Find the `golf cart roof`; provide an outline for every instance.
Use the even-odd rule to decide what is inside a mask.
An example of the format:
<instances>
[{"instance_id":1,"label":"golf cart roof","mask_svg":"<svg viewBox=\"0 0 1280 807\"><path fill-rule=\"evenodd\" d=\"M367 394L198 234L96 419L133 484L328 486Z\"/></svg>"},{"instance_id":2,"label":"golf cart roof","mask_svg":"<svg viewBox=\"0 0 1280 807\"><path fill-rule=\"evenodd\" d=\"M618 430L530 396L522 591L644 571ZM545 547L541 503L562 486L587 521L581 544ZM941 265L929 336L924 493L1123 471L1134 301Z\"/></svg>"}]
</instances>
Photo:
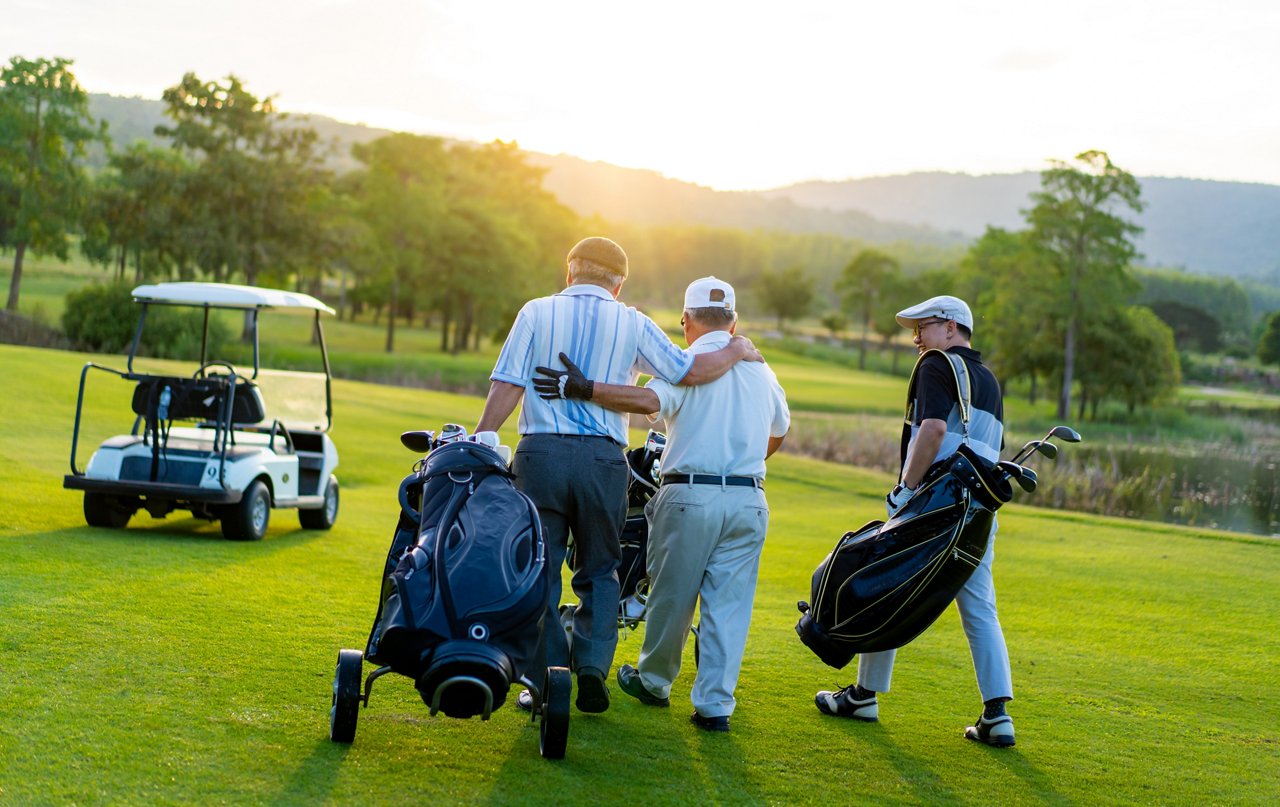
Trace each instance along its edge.
<instances>
[{"instance_id":1,"label":"golf cart roof","mask_svg":"<svg viewBox=\"0 0 1280 807\"><path fill-rule=\"evenodd\" d=\"M312 296L296 292L239 285L204 282L173 282L137 286L131 293L136 302L210 307L236 309L259 309L282 308L309 309L335 315L335 310Z\"/></svg>"}]
</instances>

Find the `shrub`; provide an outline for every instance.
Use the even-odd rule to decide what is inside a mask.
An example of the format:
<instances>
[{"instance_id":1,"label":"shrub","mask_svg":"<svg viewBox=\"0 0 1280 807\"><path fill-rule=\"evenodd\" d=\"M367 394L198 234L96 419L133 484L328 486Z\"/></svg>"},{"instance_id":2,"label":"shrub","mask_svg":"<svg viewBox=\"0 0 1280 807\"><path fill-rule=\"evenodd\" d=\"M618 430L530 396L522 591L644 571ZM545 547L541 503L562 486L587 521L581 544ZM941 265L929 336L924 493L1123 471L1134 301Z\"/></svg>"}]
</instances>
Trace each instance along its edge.
<instances>
[{"instance_id":1,"label":"shrub","mask_svg":"<svg viewBox=\"0 0 1280 807\"><path fill-rule=\"evenodd\" d=\"M120 353L126 351L132 341L140 308L132 302L131 288L128 284L114 283L110 284L93 284L68 293L62 320L63 330L67 337L88 350L106 353ZM141 354L163 358L198 359L203 323L203 313L164 306L150 306L140 348ZM216 356L230 336L226 325L219 318L210 317L208 353Z\"/></svg>"}]
</instances>

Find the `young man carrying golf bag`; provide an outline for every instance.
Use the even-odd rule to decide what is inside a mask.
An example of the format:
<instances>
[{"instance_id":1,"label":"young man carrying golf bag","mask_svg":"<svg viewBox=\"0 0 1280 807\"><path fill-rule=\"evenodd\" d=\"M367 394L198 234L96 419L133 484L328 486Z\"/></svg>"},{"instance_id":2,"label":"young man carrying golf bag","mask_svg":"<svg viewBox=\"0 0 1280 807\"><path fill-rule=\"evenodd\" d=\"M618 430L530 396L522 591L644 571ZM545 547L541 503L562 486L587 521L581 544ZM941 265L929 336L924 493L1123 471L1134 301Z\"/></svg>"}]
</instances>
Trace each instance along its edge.
<instances>
[{"instance_id":1,"label":"young man carrying golf bag","mask_svg":"<svg viewBox=\"0 0 1280 807\"><path fill-rule=\"evenodd\" d=\"M950 359L938 353L924 355L917 369L914 400L908 402L908 417L903 440L903 463L899 482L885 499L891 517L911 499L931 465L954 454L964 442L974 453L993 464L998 462L1003 442L1003 407L999 383L970 344L974 320L966 302L951 296L938 296L899 312L895 317L901 326L911 329L919 352L943 351L962 360L970 378L969 418L965 420ZM1014 726L1003 705L1013 697L1008 653L998 617L992 571L996 522L992 516L991 537L980 563L955 598L970 649L984 705L983 714L965 732L965 737L997 747L1014 746ZM835 691L819 691L814 698L817 708L825 714L865 721L878 720L877 693L889 692L896 649L860 654L857 682Z\"/></svg>"}]
</instances>

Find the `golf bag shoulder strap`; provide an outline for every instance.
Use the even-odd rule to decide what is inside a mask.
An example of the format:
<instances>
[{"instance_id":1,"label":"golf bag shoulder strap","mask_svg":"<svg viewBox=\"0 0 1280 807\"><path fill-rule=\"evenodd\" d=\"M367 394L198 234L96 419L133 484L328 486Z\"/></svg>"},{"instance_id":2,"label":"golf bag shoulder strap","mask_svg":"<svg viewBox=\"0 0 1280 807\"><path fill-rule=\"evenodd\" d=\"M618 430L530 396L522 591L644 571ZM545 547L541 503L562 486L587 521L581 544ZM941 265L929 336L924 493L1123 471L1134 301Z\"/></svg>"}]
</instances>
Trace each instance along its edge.
<instances>
[{"instance_id":1,"label":"golf bag shoulder strap","mask_svg":"<svg viewBox=\"0 0 1280 807\"><path fill-rule=\"evenodd\" d=\"M943 356L951 369L959 404L963 444L969 444L968 428L971 411L971 388L969 372L964 360L958 355L935 349L930 349L921 354L912 372L909 383L901 444L901 460L904 464L911 436L911 430L916 418L916 396L921 368L927 357L933 354Z\"/></svg>"}]
</instances>

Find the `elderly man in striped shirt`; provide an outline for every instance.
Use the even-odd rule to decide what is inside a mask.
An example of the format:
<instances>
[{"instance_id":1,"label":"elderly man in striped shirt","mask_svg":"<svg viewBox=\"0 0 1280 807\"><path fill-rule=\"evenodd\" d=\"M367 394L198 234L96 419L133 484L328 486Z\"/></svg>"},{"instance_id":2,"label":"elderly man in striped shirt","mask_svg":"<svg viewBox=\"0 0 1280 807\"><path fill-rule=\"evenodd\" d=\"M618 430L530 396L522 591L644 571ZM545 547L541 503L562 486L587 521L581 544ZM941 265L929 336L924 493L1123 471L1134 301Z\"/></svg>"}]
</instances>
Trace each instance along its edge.
<instances>
[{"instance_id":1,"label":"elderly man in striped shirt","mask_svg":"<svg viewBox=\"0 0 1280 807\"><path fill-rule=\"evenodd\" d=\"M586 712L604 712L609 706L608 678L617 642L619 535L625 518L628 471L623 451L627 442L627 417L590 401L590 390L564 389L565 385L592 384L585 377L620 385L633 385L641 372L674 384L699 385L718 379L743 358L761 359L749 341L739 336L719 351L696 354L678 348L650 318L616 299L629 272L626 253L608 238L592 237L577 243L567 256L567 288L558 294L529 301L518 314L491 375L491 386L476 431L498 430L520 403L518 429L521 436L512 464L517 484L537 505L549 551L550 593L538 655L528 675L537 682L547 666L570 666L577 675L577 709ZM572 355L586 375L560 377L561 392L578 400L545 400L536 393L533 382L535 366L557 364L561 353ZM565 632L559 629L560 573L571 534L577 551L572 585L580 604L574 613L572 657ZM532 701L525 691L516 702L527 709Z\"/></svg>"}]
</instances>

